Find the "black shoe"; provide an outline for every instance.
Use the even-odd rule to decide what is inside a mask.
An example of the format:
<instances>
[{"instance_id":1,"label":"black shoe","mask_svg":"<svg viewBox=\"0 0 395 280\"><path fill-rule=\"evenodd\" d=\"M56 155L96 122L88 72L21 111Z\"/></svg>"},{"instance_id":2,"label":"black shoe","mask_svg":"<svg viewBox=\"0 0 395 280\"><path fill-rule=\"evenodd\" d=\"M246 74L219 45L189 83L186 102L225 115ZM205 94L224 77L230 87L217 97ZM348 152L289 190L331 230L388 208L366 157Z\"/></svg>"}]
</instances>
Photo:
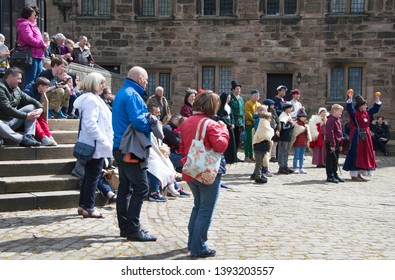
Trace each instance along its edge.
<instances>
[{"instance_id":1,"label":"black shoe","mask_svg":"<svg viewBox=\"0 0 395 280\"><path fill-rule=\"evenodd\" d=\"M154 242L158 239L157 238L156 236L148 235L142 230L139 230L139 231L127 235L127 240L130 241L148 242Z\"/></svg>"},{"instance_id":2,"label":"black shoe","mask_svg":"<svg viewBox=\"0 0 395 280\"><path fill-rule=\"evenodd\" d=\"M251 173L250 180L255 180L255 173L253 173L252 175Z\"/></svg>"},{"instance_id":3,"label":"black shoe","mask_svg":"<svg viewBox=\"0 0 395 280\"><path fill-rule=\"evenodd\" d=\"M278 162L278 160L274 157L270 157L272 158L268 161L273 162Z\"/></svg>"},{"instance_id":4,"label":"black shoe","mask_svg":"<svg viewBox=\"0 0 395 280\"><path fill-rule=\"evenodd\" d=\"M202 252L202 254L198 256L192 255L190 256L193 258L201 258L214 257L216 255L216 251L211 249L207 249L209 250Z\"/></svg>"},{"instance_id":5,"label":"black shoe","mask_svg":"<svg viewBox=\"0 0 395 280\"><path fill-rule=\"evenodd\" d=\"M115 194L110 198L109 199L109 204L115 203L117 198L117 195Z\"/></svg>"},{"instance_id":6,"label":"black shoe","mask_svg":"<svg viewBox=\"0 0 395 280\"><path fill-rule=\"evenodd\" d=\"M32 135L24 135L23 138L23 140L19 143L21 147L22 146L28 147L35 146L41 146L41 142L36 141Z\"/></svg>"},{"instance_id":7,"label":"black shoe","mask_svg":"<svg viewBox=\"0 0 395 280\"><path fill-rule=\"evenodd\" d=\"M261 175L259 178L255 179L255 182L261 184L267 183L268 180L267 179L265 176Z\"/></svg>"},{"instance_id":8,"label":"black shoe","mask_svg":"<svg viewBox=\"0 0 395 280\"><path fill-rule=\"evenodd\" d=\"M346 182L337 175L336 175L333 177L337 180L338 180L338 182L342 183Z\"/></svg>"},{"instance_id":9,"label":"black shoe","mask_svg":"<svg viewBox=\"0 0 395 280\"><path fill-rule=\"evenodd\" d=\"M328 177L326 181L326 182L335 183L339 183L339 180L334 177Z\"/></svg>"},{"instance_id":10,"label":"black shoe","mask_svg":"<svg viewBox=\"0 0 395 280\"><path fill-rule=\"evenodd\" d=\"M122 231L120 233L120 237L125 237L125 239L128 235L126 232ZM140 230L144 232L143 233L147 234L149 230L147 229L144 229Z\"/></svg>"}]
</instances>

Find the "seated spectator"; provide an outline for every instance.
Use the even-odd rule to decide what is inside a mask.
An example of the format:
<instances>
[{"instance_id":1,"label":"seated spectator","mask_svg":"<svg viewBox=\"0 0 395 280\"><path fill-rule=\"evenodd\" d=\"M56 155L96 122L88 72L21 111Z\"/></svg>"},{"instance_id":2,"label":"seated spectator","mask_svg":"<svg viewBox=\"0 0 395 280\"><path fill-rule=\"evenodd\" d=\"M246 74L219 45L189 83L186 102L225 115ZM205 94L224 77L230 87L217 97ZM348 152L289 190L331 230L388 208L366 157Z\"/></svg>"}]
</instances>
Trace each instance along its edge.
<instances>
[{"instance_id":1,"label":"seated spectator","mask_svg":"<svg viewBox=\"0 0 395 280\"><path fill-rule=\"evenodd\" d=\"M72 52L72 56L73 62L78 63L84 65L93 66L95 62L94 61L92 56L90 50L87 37L85 36L80 36L79 38L79 42L75 44Z\"/></svg>"},{"instance_id":2,"label":"seated spectator","mask_svg":"<svg viewBox=\"0 0 395 280\"><path fill-rule=\"evenodd\" d=\"M48 114L49 118L67 118L67 112L69 105L70 94L70 90L66 83L67 74L65 72L65 68L66 62L60 58L56 57L51 60L51 69L46 70L41 73L39 77L44 77L50 80L50 87L48 90L47 96L49 101L49 105Z\"/></svg>"},{"instance_id":3,"label":"seated spectator","mask_svg":"<svg viewBox=\"0 0 395 280\"><path fill-rule=\"evenodd\" d=\"M36 82L28 85L25 89L25 93L32 97L38 101L43 105L44 110L42 115L37 119L36 124L36 129L35 134L38 140L40 140L44 146L57 146L57 144L53 137L48 124L47 119L48 100L46 94L48 90L50 85L50 81L43 77L39 77Z\"/></svg>"},{"instance_id":4,"label":"seated spectator","mask_svg":"<svg viewBox=\"0 0 395 280\"><path fill-rule=\"evenodd\" d=\"M64 43L65 46L66 47L61 50L62 58L66 60L69 63L73 62L72 53L75 43L70 39L66 39Z\"/></svg>"},{"instance_id":5,"label":"seated spectator","mask_svg":"<svg viewBox=\"0 0 395 280\"><path fill-rule=\"evenodd\" d=\"M0 33L0 78L3 78L5 72L9 67L9 60L10 52L8 48L4 43L5 41L5 37L4 35Z\"/></svg>"},{"instance_id":6,"label":"seated spectator","mask_svg":"<svg viewBox=\"0 0 395 280\"><path fill-rule=\"evenodd\" d=\"M44 42L47 47L44 51L44 57L47 58L51 59L51 53L49 48L50 44L50 37L48 32L43 32L42 37Z\"/></svg>"},{"instance_id":7,"label":"seated spectator","mask_svg":"<svg viewBox=\"0 0 395 280\"><path fill-rule=\"evenodd\" d=\"M43 71L50 69L51 69L51 59L46 57L46 58L43 59L43 68L42 72Z\"/></svg>"},{"instance_id":8,"label":"seated spectator","mask_svg":"<svg viewBox=\"0 0 395 280\"><path fill-rule=\"evenodd\" d=\"M61 57L62 53L66 47L65 47L64 43L66 39L66 37L61 33L57 33L56 35L51 38L48 50L51 58L60 57Z\"/></svg>"},{"instance_id":9,"label":"seated spectator","mask_svg":"<svg viewBox=\"0 0 395 280\"><path fill-rule=\"evenodd\" d=\"M386 146L387 143L390 139L390 134L389 125L387 121L384 121L384 117L382 116L378 116L376 120L372 122L371 127L371 131L374 148L375 151L380 150L384 153L385 156L388 156L388 152Z\"/></svg>"},{"instance_id":10,"label":"seated spectator","mask_svg":"<svg viewBox=\"0 0 395 280\"><path fill-rule=\"evenodd\" d=\"M147 106L148 106L152 103L160 107L160 121L164 121L163 120L166 116L171 115L170 110L170 108L167 100L164 96L164 91L163 87L159 86L155 89L155 94L149 97L147 101Z\"/></svg>"},{"instance_id":11,"label":"seated spectator","mask_svg":"<svg viewBox=\"0 0 395 280\"><path fill-rule=\"evenodd\" d=\"M112 94L111 90L107 87L106 86L103 90L102 94L100 96L109 108L111 111L114 99L115 96Z\"/></svg>"},{"instance_id":12,"label":"seated spectator","mask_svg":"<svg viewBox=\"0 0 395 280\"><path fill-rule=\"evenodd\" d=\"M177 114L173 114L167 124L163 126L163 130L164 136L163 142L169 146L170 148L170 153L169 157L171 161L177 172L182 172L182 169L183 165L180 161L181 157L182 159L182 154L178 151L179 147L180 139L180 134L178 130L178 128L180 124L180 118L184 118Z\"/></svg>"},{"instance_id":13,"label":"seated spectator","mask_svg":"<svg viewBox=\"0 0 395 280\"><path fill-rule=\"evenodd\" d=\"M22 91L18 86L22 81L22 77L23 71L16 67L11 67L6 70L4 78L0 83L0 139L10 139L18 143L22 146L39 146L42 144L35 140L34 136L36 127L36 121L41 115L43 111L43 107L40 102L39 102ZM24 128L24 135L23 135L14 131L23 126Z\"/></svg>"},{"instance_id":14,"label":"seated spectator","mask_svg":"<svg viewBox=\"0 0 395 280\"><path fill-rule=\"evenodd\" d=\"M68 106L63 107L62 108L62 113L68 117L66 118L73 119L78 119L78 116L76 115L75 114L74 102L77 98L78 97L75 91L75 89L73 85L73 77L67 74L66 73L64 80L66 86L70 93L70 96Z\"/></svg>"}]
</instances>

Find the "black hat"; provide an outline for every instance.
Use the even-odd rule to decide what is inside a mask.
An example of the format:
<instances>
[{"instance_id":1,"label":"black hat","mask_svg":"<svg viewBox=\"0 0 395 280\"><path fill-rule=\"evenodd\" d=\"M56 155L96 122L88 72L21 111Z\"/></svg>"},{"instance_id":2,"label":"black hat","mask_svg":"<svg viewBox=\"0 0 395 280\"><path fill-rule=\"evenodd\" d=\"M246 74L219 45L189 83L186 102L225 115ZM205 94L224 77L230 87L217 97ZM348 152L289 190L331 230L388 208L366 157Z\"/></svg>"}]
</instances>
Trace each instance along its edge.
<instances>
[{"instance_id":1,"label":"black hat","mask_svg":"<svg viewBox=\"0 0 395 280\"><path fill-rule=\"evenodd\" d=\"M300 108L297 113L297 117L307 117L307 114L304 108Z\"/></svg>"},{"instance_id":2,"label":"black hat","mask_svg":"<svg viewBox=\"0 0 395 280\"><path fill-rule=\"evenodd\" d=\"M284 110L288 108L293 108L293 106L290 102L286 102L288 103L284 103L282 106L283 111Z\"/></svg>"},{"instance_id":3,"label":"black hat","mask_svg":"<svg viewBox=\"0 0 395 280\"><path fill-rule=\"evenodd\" d=\"M355 108L357 109L363 105L367 104L367 101L360 95L356 95L355 98Z\"/></svg>"},{"instance_id":4,"label":"black hat","mask_svg":"<svg viewBox=\"0 0 395 280\"><path fill-rule=\"evenodd\" d=\"M232 80L234 81L231 81L231 90L232 90L238 86L242 87L241 86L236 80Z\"/></svg>"}]
</instances>

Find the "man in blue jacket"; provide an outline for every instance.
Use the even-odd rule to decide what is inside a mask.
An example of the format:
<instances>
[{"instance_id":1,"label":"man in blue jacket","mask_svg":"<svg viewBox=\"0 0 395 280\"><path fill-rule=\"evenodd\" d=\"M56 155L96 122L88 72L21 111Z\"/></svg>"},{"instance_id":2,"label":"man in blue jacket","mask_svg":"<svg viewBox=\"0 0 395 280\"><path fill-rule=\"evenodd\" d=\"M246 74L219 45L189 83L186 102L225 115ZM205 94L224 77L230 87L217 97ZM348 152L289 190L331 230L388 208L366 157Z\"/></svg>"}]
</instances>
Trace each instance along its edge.
<instances>
[{"instance_id":1,"label":"man in blue jacket","mask_svg":"<svg viewBox=\"0 0 395 280\"><path fill-rule=\"evenodd\" d=\"M120 149L119 150L122 137L130 123L134 129L145 134L148 139L150 138L151 125L146 116L148 109L142 97L148 82L148 75L146 70L138 66L131 68L123 85L116 95L114 101L113 106L112 121L114 133L113 155L118 164L119 174L119 182L117 201L116 205L118 222L120 229L120 235L130 241L139 241L143 242L152 241L156 241L157 237L148 235L146 231L141 229L140 220L140 214L143 201L148 194L149 187L147 173L147 162L131 154L130 158L126 160Z\"/></svg>"}]
</instances>

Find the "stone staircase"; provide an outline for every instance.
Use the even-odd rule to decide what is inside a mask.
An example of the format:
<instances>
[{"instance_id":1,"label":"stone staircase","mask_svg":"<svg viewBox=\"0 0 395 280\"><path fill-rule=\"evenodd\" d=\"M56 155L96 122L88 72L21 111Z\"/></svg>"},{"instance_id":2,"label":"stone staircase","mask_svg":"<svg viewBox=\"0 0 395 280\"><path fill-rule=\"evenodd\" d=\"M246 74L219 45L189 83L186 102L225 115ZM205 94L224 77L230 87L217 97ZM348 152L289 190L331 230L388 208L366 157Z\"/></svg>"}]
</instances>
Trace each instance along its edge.
<instances>
[{"instance_id":1,"label":"stone staircase","mask_svg":"<svg viewBox=\"0 0 395 280\"><path fill-rule=\"evenodd\" d=\"M36 209L54 209L75 207L78 203L79 191L78 185L80 180L70 174L75 164L75 159L72 154L73 146L76 141L78 132L79 120L60 120L49 120L49 124L54 138L58 142L58 146L54 147L21 147L13 143L7 142L5 147L0 148L0 212L11 211L20 211ZM105 203L97 196L97 205L102 205Z\"/></svg>"}]
</instances>

